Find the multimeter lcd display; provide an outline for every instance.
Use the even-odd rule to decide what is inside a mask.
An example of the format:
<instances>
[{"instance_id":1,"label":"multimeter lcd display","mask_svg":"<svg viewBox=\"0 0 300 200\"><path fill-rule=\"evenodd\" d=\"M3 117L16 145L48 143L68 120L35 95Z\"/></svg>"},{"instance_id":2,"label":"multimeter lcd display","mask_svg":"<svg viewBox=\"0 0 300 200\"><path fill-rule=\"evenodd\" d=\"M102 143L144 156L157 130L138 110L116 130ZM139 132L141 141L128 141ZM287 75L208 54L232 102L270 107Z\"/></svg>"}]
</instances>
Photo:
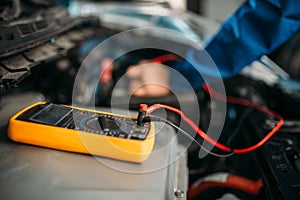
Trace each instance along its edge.
<instances>
[{"instance_id":1,"label":"multimeter lcd display","mask_svg":"<svg viewBox=\"0 0 300 200\"><path fill-rule=\"evenodd\" d=\"M30 120L41 123L51 125L56 125L68 114L73 110L70 108L57 105L53 104L49 104L49 105L40 111L30 118Z\"/></svg>"}]
</instances>

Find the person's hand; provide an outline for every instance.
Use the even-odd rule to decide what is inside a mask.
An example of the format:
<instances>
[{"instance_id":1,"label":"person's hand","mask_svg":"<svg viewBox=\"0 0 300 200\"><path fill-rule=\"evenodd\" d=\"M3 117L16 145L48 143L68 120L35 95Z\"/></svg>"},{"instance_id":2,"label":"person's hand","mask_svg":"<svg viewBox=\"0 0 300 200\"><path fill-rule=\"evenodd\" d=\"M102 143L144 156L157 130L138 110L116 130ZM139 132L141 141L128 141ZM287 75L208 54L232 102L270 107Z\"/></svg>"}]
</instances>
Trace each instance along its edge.
<instances>
[{"instance_id":1,"label":"person's hand","mask_svg":"<svg viewBox=\"0 0 300 200\"><path fill-rule=\"evenodd\" d=\"M129 89L129 94L134 96L141 97L151 97L162 96L166 95L170 93L169 86L169 71L167 67L161 64L156 63L152 63L148 61L142 61L137 65L133 65L129 67L126 74L130 78Z\"/></svg>"}]
</instances>

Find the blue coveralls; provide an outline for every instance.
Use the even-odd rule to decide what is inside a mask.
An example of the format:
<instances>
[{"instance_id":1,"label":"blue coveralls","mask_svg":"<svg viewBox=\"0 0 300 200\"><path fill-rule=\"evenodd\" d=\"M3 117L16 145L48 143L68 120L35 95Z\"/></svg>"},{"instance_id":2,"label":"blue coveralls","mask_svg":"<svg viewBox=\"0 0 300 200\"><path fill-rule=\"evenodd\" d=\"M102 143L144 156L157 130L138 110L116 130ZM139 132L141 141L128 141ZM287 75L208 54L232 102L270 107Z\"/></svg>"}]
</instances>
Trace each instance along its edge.
<instances>
[{"instance_id":1,"label":"blue coveralls","mask_svg":"<svg viewBox=\"0 0 300 200\"><path fill-rule=\"evenodd\" d=\"M248 0L230 17L224 22L215 36L205 45L205 49L212 59L218 68L222 78L226 78L234 76L244 67L251 63L252 61L257 60L263 55L267 55L276 49L300 29L300 0ZM202 76L199 75L198 71L203 75L207 75L213 78L218 78L217 73L210 71L210 67L203 64L199 55L202 52L195 50L190 50L186 57L190 62L183 61L176 64L174 68L187 77L194 89L198 89L202 86L203 82Z\"/></svg>"}]
</instances>

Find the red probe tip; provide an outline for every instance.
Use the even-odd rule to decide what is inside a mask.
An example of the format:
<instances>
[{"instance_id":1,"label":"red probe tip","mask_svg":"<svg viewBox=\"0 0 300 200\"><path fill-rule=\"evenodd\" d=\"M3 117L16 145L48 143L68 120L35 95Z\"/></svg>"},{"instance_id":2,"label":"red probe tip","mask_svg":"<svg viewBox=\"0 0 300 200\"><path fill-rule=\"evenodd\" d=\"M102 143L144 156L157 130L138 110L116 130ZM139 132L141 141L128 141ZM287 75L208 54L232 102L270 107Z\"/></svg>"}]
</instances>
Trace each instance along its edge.
<instances>
[{"instance_id":1,"label":"red probe tip","mask_svg":"<svg viewBox=\"0 0 300 200\"><path fill-rule=\"evenodd\" d=\"M140 104L139 106L139 110L141 110L146 111L148 107L148 105L146 104Z\"/></svg>"}]
</instances>

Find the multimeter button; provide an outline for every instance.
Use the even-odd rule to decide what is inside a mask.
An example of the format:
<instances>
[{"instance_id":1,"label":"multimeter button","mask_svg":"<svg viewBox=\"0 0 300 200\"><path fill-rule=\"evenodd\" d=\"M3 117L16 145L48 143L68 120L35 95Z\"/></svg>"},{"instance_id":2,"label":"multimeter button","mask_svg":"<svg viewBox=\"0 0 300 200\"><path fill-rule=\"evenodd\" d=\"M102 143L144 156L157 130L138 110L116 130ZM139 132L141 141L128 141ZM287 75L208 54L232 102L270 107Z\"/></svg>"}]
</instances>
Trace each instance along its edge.
<instances>
[{"instance_id":1,"label":"multimeter button","mask_svg":"<svg viewBox=\"0 0 300 200\"><path fill-rule=\"evenodd\" d=\"M104 132L104 134L109 136L113 136L113 133L111 132Z\"/></svg>"},{"instance_id":2,"label":"multimeter button","mask_svg":"<svg viewBox=\"0 0 300 200\"><path fill-rule=\"evenodd\" d=\"M142 131L141 129L141 134L145 135L146 133L147 135L147 129L143 129Z\"/></svg>"},{"instance_id":3,"label":"multimeter button","mask_svg":"<svg viewBox=\"0 0 300 200\"><path fill-rule=\"evenodd\" d=\"M139 133L140 134L145 134L145 129L143 128L136 128L132 131Z\"/></svg>"},{"instance_id":4,"label":"multimeter button","mask_svg":"<svg viewBox=\"0 0 300 200\"><path fill-rule=\"evenodd\" d=\"M132 133L134 134L130 134L130 138L133 139L138 139L142 138L142 140L144 136L141 136L143 135Z\"/></svg>"},{"instance_id":5,"label":"multimeter button","mask_svg":"<svg viewBox=\"0 0 300 200\"><path fill-rule=\"evenodd\" d=\"M128 138L128 134L127 134L123 132L122 131L119 135L119 138Z\"/></svg>"},{"instance_id":6,"label":"multimeter button","mask_svg":"<svg viewBox=\"0 0 300 200\"><path fill-rule=\"evenodd\" d=\"M67 128L74 129L75 129L75 125L73 124L69 124L67 127Z\"/></svg>"},{"instance_id":7,"label":"multimeter button","mask_svg":"<svg viewBox=\"0 0 300 200\"><path fill-rule=\"evenodd\" d=\"M145 139L145 136L143 135L139 135L140 140L141 139Z\"/></svg>"},{"instance_id":8,"label":"multimeter button","mask_svg":"<svg viewBox=\"0 0 300 200\"><path fill-rule=\"evenodd\" d=\"M130 131L130 134L141 134L141 133L140 129L134 129Z\"/></svg>"}]
</instances>

